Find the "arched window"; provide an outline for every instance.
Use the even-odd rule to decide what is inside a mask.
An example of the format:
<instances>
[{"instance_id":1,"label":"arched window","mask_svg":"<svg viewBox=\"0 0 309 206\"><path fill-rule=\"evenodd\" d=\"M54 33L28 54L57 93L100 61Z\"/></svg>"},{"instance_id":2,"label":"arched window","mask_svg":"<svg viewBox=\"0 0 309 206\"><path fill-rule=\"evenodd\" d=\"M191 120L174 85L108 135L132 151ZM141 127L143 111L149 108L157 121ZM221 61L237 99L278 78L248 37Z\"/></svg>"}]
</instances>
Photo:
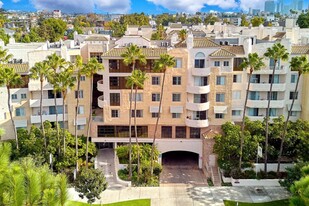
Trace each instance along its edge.
<instances>
[{"instance_id":1,"label":"arched window","mask_svg":"<svg viewBox=\"0 0 309 206\"><path fill-rule=\"evenodd\" d=\"M200 52L198 52L195 56L195 68L204 68L205 66L205 57L204 53Z\"/></svg>"}]
</instances>

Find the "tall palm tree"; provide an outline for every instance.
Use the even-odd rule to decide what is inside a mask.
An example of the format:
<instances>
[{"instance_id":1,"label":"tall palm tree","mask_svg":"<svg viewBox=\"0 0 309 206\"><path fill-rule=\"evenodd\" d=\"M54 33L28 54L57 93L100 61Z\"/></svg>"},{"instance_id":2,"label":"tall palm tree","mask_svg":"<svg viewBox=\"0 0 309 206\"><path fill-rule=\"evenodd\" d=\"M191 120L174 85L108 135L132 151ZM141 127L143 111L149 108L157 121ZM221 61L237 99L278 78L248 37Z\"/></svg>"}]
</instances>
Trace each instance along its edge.
<instances>
[{"instance_id":1,"label":"tall palm tree","mask_svg":"<svg viewBox=\"0 0 309 206\"><path fill-rule=\"evenodd\" d=\"M23 81L20 75L16 73L14 69L13 68L5 67L4 65L0 65L0 85L2 85L6 86L7 90L8 99L7 104L9 110L10 118L12 123L16 144L17 149L19 149L18 138L14 120L13 119L11 103L11 96L10 89L14 87L21 86L23 83Z\"/></svg>"},{"instance_id":2,"label":"tall palm tree","mask_svg":"<svg viewBox=\"0 0 309 206\"><path fill-rule=\"evenodd\" d=\"M301 75L309 72L309 64L308 60L306 56L299 56L291 58L290 67L292 71L297 71L298 73L298 77L296 83L292 101L291 105L289 109L287 118L285 122L282 136L281 141L279 154L278 159L278 163L277 172L281 171L280 170L280 165L282 156L283 148L287 130L289 119L291 115L295 100L297 96L297 93L299 82Z\"/></svg>"},{"instance_id":3,"label":"tall palm tree","mask_svg":"<svg viewBox=\"0 0 309 206\"><path fill-rule=\"evenodd\" d=\"M182 42L183 41L186 39L187 35L187 30L185 29L183 29L179 31L178 35Z\"/></svg>"},{"instance_id":4,"label":"tall palm tree","mask_svg":"<svg viewBox=\"0 0 309 206\"><path fill-rule=\"evenodd\" d=\"M51 83L54 87L56 83L54 80L55 80L54 77L60 69L61 68L67 64L67 62L62 58L55 53L54 53L51 55L47 56L47 60L49 65L52 70L48 79L49 83ZM59 142L59 133L58 116L57 99L57 93L55 89L54 92L54 101L55 107L56 123L57 139ZM60 152L60 147L59 145L58 152L59 154Z\"/></svg>"},{"instance_id":5,"label":"tall palm tree","mask_svg":"<svg viewBox=\"0 0 309 206\"><path fill-rule=\"evenodd\" d=\"M87 63L83 69L84 74L91 79L90 84L91 84L90 87L90 110L89 114L87 131L86 150L86 167L88 167L88 150L90 133L92 118L92 111L93 87L93 76L99 71L104 69L104 68L103 64L99 63L97 59L95 58L91 58L88 63Z\"/></svg>"},{"instance_id":6,"label":"tall palm tree","mask_svg":"<svg viewBox=\"0 0 309 206\"><path fill-rule=\"evenodd\" d=\"M261 69L261 67L265 66L264 62L262 57L259 57L257 53L249 53L248 56L248 58L244 58L244 60L240 66L243 69L245 69L249 68L250 70L249 69L248 83L246 93L245 102L243 112L242 122L241 129L241 137L240 150L239 169L241 169L242 159L243 153L244 135L245 119L247 103L248 99L249 89L250 87L252 74L253 72Z\"/></svg>"},{"instance_id":7,"label":"tall palm tree","mask_svg":"<svg viewBox=\"0 0 309 206\"><path fill-rule=\"evenodd\" d=\"M138 88L144 88L144 83L147 78L146 75L146 73L141 71L142 70L136 70L132 71L131 77L130 75L127 79L127 81L126 86L130 88L133 84L134 89L135 87L134 110L134 120L135 136L137 147L137 159L138 157L137 164L138 175L137 177L139 180L140 170L140 157L138 141L137 130L136 116L137 102L137 92ZM133 101L132 96L131 97L130 101Z\"/></svg>"},{"instance_id":8,"label":"tall palm tree","mask_svg":"<svg viewBox=\"0 0 309 206\"><path fill-rule=\"evenodd\" d=\"M49 76L50 72L50 68L47 62L45 61L42 62L39 62L34 65L35 66L30 69L30 78L35 80L39 79L40 83L40 117L42 132L43 135L45 148L47 147L47 141L45 136L45 132L43 120L42 116L43 106L43 83L46 77L47 78Z\"/></svg>"},{"instance_id":9,"label":"tall palm tree","mask_svg":"<svg viewBox=\"0 0 309 206\"><path fill-rule=\"evenodd\" d=\"M165 82L166 72L167 69L172 67L175 66L175 59L171 56L168 54L161 54L160 57L160 59L156 60L154 67L154 71L157 72L163 72L163 78L161 86L160 101L159 103L158 114L156 122L155 128L152 145L151 156L151 175L153 174L154 158L154 154L156 137L157 133L158 125L161 114L161 107L163 98L164 86Z\"/></svg>"},{"instance_id":10,"label":"tall palm tree","mask_svg":"<svg viewBox=\"0 0 309 206\"><path fill-rule=\"evenodd\" d=\"M73 89L76 80L73 75L73 70L70 68L64 68L61 72L56 74L55 79L55 88L56 92L61 92L63 100L63 112L62 117L63 117L62 121L63 127L63 155L65 156L66 147L65 132L65 103L68 91L69 90Z\"/></svg>"},{"instance_id":11,"label":"tall palm tree","mask_svg":"<svg viewBox=\"0 0 309 206\"><path fill-rule=\"evenodd\" d=\"M128 47L127 48L126 52L121 55L122 58L124 58L123 61L126 66L131 65L132 67L132 71L136 70L135 69L136 62L138 61L142 64L146 64L146 59L140 48L136 45L132 45ZM129 178L133 177L132 176L132 136L132 130L131 126L132 124L131 120L132 116L131 112L132 110L132 101L130 101L129 116ZM132 99L133 91L133 85L131 85L131 89L130 94L131 99Z\"/></svg>"},{"instance_id":12,"label":"tall palm tree","mask_svg":"<svg viewBox=\"0 0 309 206\"><path fill-rule=\"evenodd\" d=\"M286 48L281 44L279 43L275 43L270 49L269 47L264 55L264 56L270 59L273 59L274 63L274 64L271 80L269 95L268 99L268 103L266 111L266 127L265 131L266 133L265 142L265 146L264 165L264 172L267 173L268 150L269 128L269 118L270 104L272 95L272 91L274 80L275 73L277 64L282 60L284 61L288 60L289 55Z\"/></svg>"},{"instance_id":13,"label":"tall palm tree","mask_svg":"<svg viewBox=\"0 0 309 206\"><path fill-rule=\"evenodd\" d=\"M79 94L80 88L80 84L81 80L80 79L83 74L82 65L83 67L82 58L79 54L76 58L76 60L75 64L72 64L71 67L73 70L73 71L77 73L77 77L76 75L77 81L77 94ZM79 95L77 95L76 102L75 119L75 141L76 159L76 171L78 171L78 143L77 126L78 126L77 123L78 112L79 104Z\"/></svg>"}]
</instances>

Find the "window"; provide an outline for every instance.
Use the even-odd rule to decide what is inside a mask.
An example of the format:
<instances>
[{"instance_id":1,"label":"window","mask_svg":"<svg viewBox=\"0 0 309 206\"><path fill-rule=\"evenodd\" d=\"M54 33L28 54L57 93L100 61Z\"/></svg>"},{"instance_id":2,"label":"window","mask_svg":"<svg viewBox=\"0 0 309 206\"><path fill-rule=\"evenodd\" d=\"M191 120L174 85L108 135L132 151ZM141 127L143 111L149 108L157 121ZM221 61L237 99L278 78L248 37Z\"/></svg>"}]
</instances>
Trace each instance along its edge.
<instances>
[{"instance_id":1,"label":"window","mask_svg":"<svg viewBox=\"0 0 309 206\"><path fill-rule=\"evenodd\" d=\"M90 53L90 58L96 58L99 63L102 63L102 54L104 53L98 52L93 52L95 53Z\"/></svg>"},{"instance_id":2,"label":"window","mask_svg":"<svg viewBox=\"0 0 309 206\"><path fill-rule=\"evenodd\" d=\"M277 116L277 109L275 108L270 108L269 112L269 116L273 116L271 117L276 116Z\"/></svg>"},{"instance_id":3,"label":"window","mask_svg":"<svg viewBox=\"0 0 309 206\"><path fill-rule=\"evenodd\" d=\"M248 108L248 115L251 116L259 116L259 109L257 108Z\"/></svg>"},{"instance_id":4,"label":"window","mask_svg":"<svg viewBox=\"0 0 309 206\"><path fill-rule=\"evenodd\" d=\"M120 93L110 93L110 105L113 106L120 106Z\"/></svg>"},{"instance_id":5,"label":"window","mask_svg":"<svg viewBox=\"0 0 309 206\"><path fill-rule=\"evenodd\" d=\"M12 94L11 97L12 100L17 100L17 94Z\"/></svg>"},{"instance_id":6,"label":"window","mask_svg":"<svg viewBox=\"0 0 309 206\"><path fill-rule=\"evenodd\" d=\"M77 113L80 114L84 114L84 106L79 106L77 110Z\"/></svg>"},{"instance_id":7,"label":"window","mask_svg":"<svg viewBox=\"0 0 309 206\"><path fill-rule=\"evenodd\" d=\"M181 113L172 113L172 117L173 119L180 118L181 118Z\"/></svg>"},{"instance_id":8,"label":"window","mask_svg":"<svg viewBox=\"0 0 309 206\"><path fill-rule=\"evenodd\" d=\"M207 111L194 111L192 112L193 118L193 120L206 120L207 118Z\"/></svg>"},{"instance_id":9,"label":"window","mask_svg":"<svg viewBox=\"0 0 309 206\"><path fill-rule=\"evenodd\" d=\"M225 66L229 66L229 61L224 61L223 64Z\"/></svg>"},{"instance_id":10,"label":"window","mask_svg":"<svg viewBox=\"0 0 309 206\"><path fill-rule=\"evenodd\" d=\"M293 98L294 96L296 100L297 98L298 100L298 92L294 93L296 92L290 92L289 99L292 100Z\"/></svg>"},{"instance_id":11,"label":"window","mask_svg":"<svg viewBox=\"0 0 309 206\"><path fill-rule=\"evenodd\" d=\"M291 74L291 83L296 83L298 76L297 74Z\"/></svg>"},{"instance_id":12,"label":"window","mask_svg":"<svg viewBox=\"0 0 309 206\"><path fill-rule=\"evenodd\" d=\"M216 83L216 85L225 85L225 78L227 77L223 76L217 76Z\"/></svg>"},{"instance_id":13,"label":"window","mask_svg":"<svg viewBox=\"0 0 309 206\"><path fill-rule=\"evenodd\" d=\"M182 59L180 58L176 58L175 60L175 64L174 68L182 68Z\"/></svg>"},{"instance_id":14,"label":"window","mask_svg":"<svg viewBox=\"0 0 309 206\"><path fill-rule=\"evenodd\" d=\"M250 79L250 83L260 83L260 75L258 74L253 74Z\"/></svg>"},{"instance_id":15,"label":"window","mask_svg":"<svg viewBox=\"0 0 309 206\"><path fill-rule=\"evenodd\" d=\"M118 118L119 116L119 110L111 110L111 117L114 118Z\"/></svg>"},{"instance_id":16,"label":"window","mask_svg":"<svg viewBox=\"0 0 309 206\"><path fill-rule=\"evenodd\" d=\"M137 93L136 96L136 101L138 102L142 102L143 100L143 93ZM132 99L131 97L129 101L131 101L131 98L134 102L135 100L135 93L132 94ZM129 96L130 98L130 95Z\"/></svg>"},{"instance_id":17,"label":"window","mask_svg":"<svg viewBox=\"0 0 309 206\"><path fill-rule=\"evenodd\" d=\"M193 104L194 103L206 103L208 100L208 98L207 94L194 94Z\"/></svg>"},{"instance_id":18,"label":"window","mask_svg":"<svg viewBox=\"0 0 309 206\"><path fill-rule=\"evenodd\" d=\"M182 126L176 126L176 138L186 138L186 127Z\"/></svg>"},{"instance_id":19,"label":"window","mask_svg":"<svg viewBox=\"0 0 309 206\"><path fill-rule=\"evenodd\" d=\"M49 114L51 115L56 114L56 107L54 106L49 106ZM61 106L57 106L57 113L59 114L63 114L63 107ZM43 115L46 114L45 110L44 112L43 110Z\"/></svg>"},{"instance_id":20,"label":"window","mask_svg":"<svg viewBox=\"0 0 309 206\"><path fill-rule=\"evenodd\" d=\"M274 69L273 68L275 65L274 59L270 58L269 61L269 65L270 69Z\"/></svg>"},{"instance_id":21,"label":"window","mask_svg":"<svg viewBox=\"0 0 309 206\"><path fill-rule=\"evenodd\" d=\"M215 113L215 118L218 119L224 119L224 114L220 113Z\"/></svg>"},{"instance_id":22,"label":"window","mask_svg":"<svg viewBox=\"0 0 309 206\"><path fill-rule=\"evenodd\" d=\"M232 95L233 100L240 100L241 98L241 91L234 91L233 90Z\"/></svg>"},{"instance_id":23,"label":"window","mask_svg":"<svg viewBox=\"0 0 309 206\"><path fill-rule=\"evenodd\" d=\"M214 66L219 67L220 65L220 61L214 61Z\"/></svg>"},{"instance_id":24,"label":"window","mask_svg":"<svg viewBox=\"0 0 309 206\"><path fill-rule=\"evenodd\" d=\"M153 76L152 79L152 85L160 85L160 77L158 76Z\"/></svg>"},{"instance_id":25,"label":"window","mask_svg":"<svg viewBox=\"0 0 309 206\"><path fill-rule=\"evenodd\" d=\"M152 101L155 102L160 101L160 94L158 93L153 93L152 96Z\"/></svg>"},{"instance_id":26,"label":"window","mask_svg":"<svg viewBox=\"0 0 309 206\"><path fill-rule=\"evenodd\" d=\"M119 87L120 81L119 77L110 77L110 87Z\"/></svg>"},{"instance_id":27,"label":"window","mask_svg":"<svg viewBox=\"0 0 309 206\"><path fill-rule=\"evenodd\" d=\"M208 84L208 77L194 77L194 86L207 86Z\"/></svg>"},{"instance_id":28,"label":"window","mask_svg":"<svg viewBox=\"0 0 309 206\"><path fill-rule=\"evenodd\" d=\"M190 138L195 138L199 139L200 137L200 128L196 128L190 127Z\"/></svg>"},{"instance_id":29,"label":"window","mask_svg":"<svg viewBox=\"0 0 309 206\"><path fill-rule=\"evenodd\" d=\"M161 129L161 137L164 138L172 138L172 126L162 126Z\"/></svg>"},{"instance_id":30,"label":"window","mask_svg":"<svg viewBox=\"0 0 309 206\"><path fill-rule=\"evenodd\" d=\"M80 91L75 91L75 98L80 97L78 98L83 98L83 90L78 90Z\"/></svg>"},{"instance_id":31,"label":"window","mask_svg":"<svg viewBox=\"0 0 309 206\"><path fill-rule=\"evenodd\" d=\"M240 74L236 74L238 75L233 75L233 83L241 83L241 81L242 75Z\"/></svg>"},{"instance_id":32,"label":"window","mask_svg":"<svg viewBox=\"0 0 309 206\"><path fill-rule=\"evenodd\" d=\"M241 110L232 110L232 116L241 116Z\"/></svg>"},{"instance_id":33,"label":"window","mask_svg":"<svg viewBox=\"0 0 309 206\"><path fill-rule=\"evenodd\" d=\"M296 111L291 111L290 116L297 116L298 114L298 112Z\"/></svg>"},{"instance_id":34,"label":"window","mask_svg":"<svg viewBox=\"0 0 309 206\"><path fill-rule=\"evenodd\" d=\"M216 102L224 102L225 100L225 94L223 93L217 93L216 96Z\"/></svg>"},{"instance_id":35,"label":"window","mask_svg":"<svg viewBox=\"0 0 309 206\"><path fill-rule=\"evenodd\" d=\"M77 130L84 130L85 129L85 125L77 125Z\"/></svg>"},{"instance_id":36,"label":"window","mask_svg":"<svg viewBox=\"0 0 309 206\"><path fill-rule=\"evenodd\" d=\"M260 98L259 92L255 91L250 91L249 94L249 99L252 100L259 100Z\"/></svg>"},{"instance_id":37,"label":"window","mask_svg":"<svg viewBox=\"0 0 309 206\"><path fill-rule=\"evenodd\" d=\"M278 92L272 92L271 95L271 99L270 96L270 92L268 92L267 95L267 99L268 101L270 97L270 100L277 100L278 94Z\"/></svg>"},{"instance_id":38,"label":"window","mask_svg":"<svg viewBox=\"0 0 309 206\"><path fill-rule=\"evenodd\" d=\"M26 99L27 97L26 93L22 93L24 94L21 94L21 99Z\"/></svg>"},{"instance_id":39,"label":"window","mask_svg":"<svg viewBox=\"0 0 309 206\"><path fill-rule=\"evenodd\" d=\"M274 75L273 83L276 84L280 83L279 82L279 75ZM269 75L269 83L273 82L272 81L272 75Z\"/></svg>"},{"instance_id":40,"label":"window","mask_svg":"<svg viewBox=\"0 0 309 206\"><path fill-rule=\"evenodd\" d=\"M181 85L181 77L179 76L174 76L173 79L173 85Z\"/></svg>"},{"instance_id":41,"label":"window","mask_svg":"<svg viewBox=\"0 0 309 206\"><path fill-rule=\"evenodd\" d=\"M179 93L173 93L172 96L172 101L175 102L180 102L181 100L181 94Z\"/></svg>"},{"instance_id":42,"label":"window","mask_svg":"<svg viewBox=\"0 0 309 206\"><path fill-rule=\"evenodd\" d=\"M53 90L48 90L48 99L54 99L54 96L55 94ZM61 98L62 96L61 92L57 92L56 94L56 98Z\"/></svg>"},{"instance_id":43,"label":"window","mask_svg":"<svg viewBox=\"0 0 309 206\"><path fill-rule=\"evenodd\" d=\"M155 113L150 113L152 114L152 118L156 118L160 115L157 115L160 113L156 112L153 112Z\"/></svg>"},{"instance_id":44,"label":"window","mask_svg":"<svg viewBox=\"0 0 309 206\"><path fill-rule=\"evenodd\" d=\"M139 118L143 117L143 110L136 110L136 117ZM135 117L135 112L133 109L131 112L131 117Z\"/></svg>"},{"instance_id":45,"label":"window","mask_svg":"<svg viewBox=\"0 0 309 206\"><path fill-rule=\"evenodd\" d=\"M202 53L200 52L196 54L195 57L195 63L194 61L195 68L204 68L205 66L205 55Z\"/></svg>"},{"instance_id":46,"label":"window","mask_svg":"<svg viewBox=\"0 0 309 206\"><path fill-rule=\"evenodd\" d=\"M25 108L23 107L19 107L21 108L16 108L15 112L16 114L16 116L25 116Z\"/></svg>"},{"instance_id":47,"label":"window","mask_svg":"<svg viewBox=\"0 0 309 206\"><path fill-rule=\"evenodd\" d=\"M86 79L86 77L84 76L80 76L80 81L85 81Z\"/></svg>"}]
</instances>

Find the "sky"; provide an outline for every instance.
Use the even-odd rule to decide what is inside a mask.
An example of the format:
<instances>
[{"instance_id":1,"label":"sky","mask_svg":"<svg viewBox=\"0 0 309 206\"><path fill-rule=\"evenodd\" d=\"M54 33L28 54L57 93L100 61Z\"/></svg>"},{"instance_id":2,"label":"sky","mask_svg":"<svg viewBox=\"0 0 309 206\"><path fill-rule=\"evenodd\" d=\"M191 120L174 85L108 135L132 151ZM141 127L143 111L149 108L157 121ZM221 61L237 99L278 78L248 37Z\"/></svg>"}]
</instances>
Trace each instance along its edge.
<instances>
[{"instance_id":1,"label":"sky","mask_svg":"<svg viewBox=\"0 0 309 206\"><path fill-rule=\"evenodd\" d=\"M0 7L9 10L33 11L40 10L50 10L59 9L66 13L89 13L93 12L98 13L122 13L120 14L129 13L138 13L143 12L147 14L158 14L166 12L173 13L179 12L194 13L198 11L206 12L209 11L248 11L249 8L263 10L265 0L0 0ZM308 4L309 0L303 0L305 8L308 8ZM286 0L286 4L293 0Z\"/></svg>"}]
</instances>

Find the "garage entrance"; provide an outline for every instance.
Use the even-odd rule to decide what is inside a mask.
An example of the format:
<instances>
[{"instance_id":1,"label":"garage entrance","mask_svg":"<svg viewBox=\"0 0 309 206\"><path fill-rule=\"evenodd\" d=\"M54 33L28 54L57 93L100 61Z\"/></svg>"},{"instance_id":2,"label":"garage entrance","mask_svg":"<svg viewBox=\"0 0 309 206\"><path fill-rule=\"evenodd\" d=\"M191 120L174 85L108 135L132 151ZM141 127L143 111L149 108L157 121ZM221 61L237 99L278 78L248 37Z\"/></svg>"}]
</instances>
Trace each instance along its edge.
<instances>
[{"instance_id":1,"label":"garage entrance","mask_svg":"<svg viewBox=\"0 0 309 206\"><path fill-rule=\"evenodd\" d=\"M192 152L182 151L170 151L172 152L167 152L163 154L162 155L162 165L168 167L172 167L196 169L198 168L198 164L199 156L198 154Z\"/></svg>"}]
</instances>

